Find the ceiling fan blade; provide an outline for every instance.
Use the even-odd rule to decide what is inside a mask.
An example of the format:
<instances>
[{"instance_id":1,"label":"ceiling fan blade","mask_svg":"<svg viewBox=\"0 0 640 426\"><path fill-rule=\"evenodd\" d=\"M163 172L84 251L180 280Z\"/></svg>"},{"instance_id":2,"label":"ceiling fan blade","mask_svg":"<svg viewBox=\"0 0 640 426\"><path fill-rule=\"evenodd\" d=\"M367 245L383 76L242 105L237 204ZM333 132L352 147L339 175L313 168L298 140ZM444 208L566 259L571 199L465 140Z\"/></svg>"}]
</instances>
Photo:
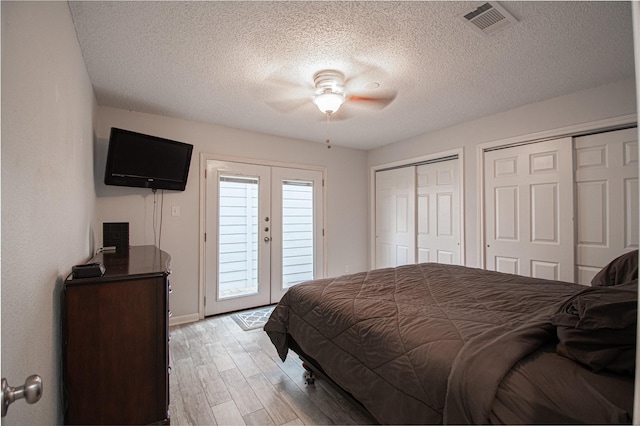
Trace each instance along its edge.
<instances>
[{"instance_id":1,"label":"ceiling fan blade","mask_svg":"<svg viewBox=\"0 0 640 426\"><path fill-rule=\"evenodd\" d=\"M300 91L304 91L304 93L313 93L315 90L312 79L302 78L296 70L288 67L285 67L277 71L271 73L264 78L263 85L270 89L282 92L283 90L291 95L291 93L300 93Z\"/></svg>"},{"instance_id":2,"label":"ceiling fan blade","mask_svg":"<svg viewBox=\"0 0 640 426\"><path fill-rule=\"evenodd\" d=\"M252 90L254 96L264 102L272 108L283 113L289 113L298 109L308 102L311 103L314 90L314 86L306 82L286 77L285 69L278 72L271 73L259 84Z\"/></svg>"},{"instance_id":3,"label":"ceiling fan blade","mask_svg":"<svg viewBox=\"0 0 640 426\"><path fill-rule=\"evenodd\" d=\"M264 82L268 85L277 87L281 89L292 89L297 90L302 89L306 90L309 89L313 89L313 86L297 83L298 82L288 80L274 76L269 76Z\"/></svg>"},{"instance_id":4,"label":"ceiling fan blade","mask_svg":"<svg viewBox=\"0 0 640 426\"><path fill-rule=\"evenodd\" d=\"M349 87L353 90L357 90L363 87L370 82L386 78L387 74L383 69L366 61L355 58L351 58L350 61L353 65L352 72L345 80L345 86Z\"/></svg>"},{"instance_id":5,"label":"ceiling fan blade","mask_svg":"<svg viewBox=\"0 0 640 426\"><path fill-rule=\"evenodd\" d=\"M266 101L267 105L276 110L283 113L290 113L303 107L307 104L311 104L312 102L311 98L301 98L299 99L292 99L276 100Z\"/></svg>"},{"instance_id":6,"label":"ceiling fan blade","mask_svg":"<svg viewBox=\"0 0 640 426\"><path fill-rule=\"evenodd\" d=\"M396 99L397 93L393 92L382 95L376 96L363 96L354 94L346 97L346 102L356 103L360 105L369 106L379 109L383 109Z\"/></svg>"}]
</instances>

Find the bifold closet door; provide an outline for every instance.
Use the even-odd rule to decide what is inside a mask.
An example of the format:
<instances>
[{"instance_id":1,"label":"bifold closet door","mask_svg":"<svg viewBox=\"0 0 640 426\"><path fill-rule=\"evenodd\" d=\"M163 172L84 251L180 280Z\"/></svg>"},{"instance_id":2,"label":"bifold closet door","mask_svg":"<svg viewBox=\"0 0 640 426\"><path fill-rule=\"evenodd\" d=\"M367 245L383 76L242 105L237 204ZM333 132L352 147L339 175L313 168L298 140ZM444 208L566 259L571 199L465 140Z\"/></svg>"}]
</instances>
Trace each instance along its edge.
<instances>
[{"instance_id":1,"label":"bifold closet door","mask_svg":"<svg viewBox=\"0 0 640 426\"><path fill-rule=\"evenodd\" d=\"M415 167L411 166L376 172L376 222L375 226L376 236L375 248L376 252L376 268L392 267L415 263L416 242L415 223Z\"/></svg>"},{"instance_id":2,"label":"bifold closet door","mask_svg":"<svg viewBox=\"0 0 640 426\"><path fill-rule=\"evenodd\" d=\"M562 138L554 140L489 151L484 154L485 180L485 205L486 269L521 275L555 280L574 281L573 171L572 162L572 138Z\"/></svg>"},{"instance_id":3,"label":"bifold closet door","mask_svg":"<svg viewBox=\"0 0 640 426\"><path fill-rule=\"evenodd\" d=\"M596 273L611 260L623 253L638 248L638 151L637 128L632 128L579 137L575 139L575 182L577 216L576 261L577 282L588 286Z\"/></svg>"},{"instance_id":4,"label":"bifold closet door","mask_svg":"<svg viewBox=\"0 0 640 426\"><path fill-rule=\"evenodd\" d=\"M416 167L417 181L417 254L418 262L431 262L451 264L461 264L460 225L459 159L448 160L421 165Z\"/></svg>"}]
</instances>

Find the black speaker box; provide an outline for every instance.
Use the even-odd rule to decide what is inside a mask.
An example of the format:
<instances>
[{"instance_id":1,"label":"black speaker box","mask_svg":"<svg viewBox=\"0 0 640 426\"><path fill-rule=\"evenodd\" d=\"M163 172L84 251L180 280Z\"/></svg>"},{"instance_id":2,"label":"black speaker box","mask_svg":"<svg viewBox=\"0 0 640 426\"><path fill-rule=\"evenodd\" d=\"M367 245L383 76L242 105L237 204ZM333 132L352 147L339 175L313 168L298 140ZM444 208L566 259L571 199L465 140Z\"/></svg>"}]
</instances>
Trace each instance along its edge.
<instances>
[{"instance_id":1,"label":"black speaker box","mask_svg":"<svg viewBox=\"0 0 640 426\"><path fill-rule=\"evenodd\" d=\"M103 247L115 247L118 252L129 250L129 222L118 222L116 223L103 223Z\"/></svg>"}]
</instances>

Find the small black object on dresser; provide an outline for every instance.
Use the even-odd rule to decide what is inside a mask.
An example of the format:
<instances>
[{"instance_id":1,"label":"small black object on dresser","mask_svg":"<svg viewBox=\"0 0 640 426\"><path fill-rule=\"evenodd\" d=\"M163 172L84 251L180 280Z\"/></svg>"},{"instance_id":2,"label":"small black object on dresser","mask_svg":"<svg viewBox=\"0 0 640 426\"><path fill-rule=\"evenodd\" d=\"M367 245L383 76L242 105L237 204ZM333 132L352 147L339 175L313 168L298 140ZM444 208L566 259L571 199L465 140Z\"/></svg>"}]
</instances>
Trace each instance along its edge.
<instances>
[{"instance_id":1,"label":"small black object on dresser","mask_svg":"<svg viewBox=\"0 0 640 426\"><path fill-rule=\"evenodd\" d=\"M76 279L84 278L101 277L105 273L106 269L102 263L96 262L98 263L90 263L72 266L72 277Z\"/></svg>"},{"instance_id":2,"label":"small black object on dresser","mask_svg":"<svg viewBox=\"0 0 640 426\"><path fill-rule=\"evenodd\" d=\"M169 356L168 342L169 294L170 255L154 246L134 246L123 252L102 252L88 262L104 265L106 272L99 277L79 278L72 275L65 281L63 317L63 350L64 420L66 424L136 424L169 423Z\"/></svg>"},{"instance_id":3,"label":"small black object on dresser","mask_svg":"<svg viewBox=\"0 0 640 426\"><path fill-rule=\"evenodd\" d=\"M119 252L125 251L129 249L129 222L105 222L103 225L103 248L114 247Z\"/></svg>"}]
</instances>

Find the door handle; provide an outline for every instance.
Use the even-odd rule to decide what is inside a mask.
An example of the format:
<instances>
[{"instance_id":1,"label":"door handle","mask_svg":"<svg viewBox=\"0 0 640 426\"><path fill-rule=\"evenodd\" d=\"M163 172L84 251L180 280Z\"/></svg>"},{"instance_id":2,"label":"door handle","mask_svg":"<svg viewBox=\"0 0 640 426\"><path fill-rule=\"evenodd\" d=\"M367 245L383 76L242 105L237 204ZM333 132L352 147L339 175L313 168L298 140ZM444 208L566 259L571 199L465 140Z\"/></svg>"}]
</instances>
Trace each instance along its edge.
<instances>
[{"instance_id":1,"label":"door handle","mask_svg":"<svg viewBox=\"0 0 640 426\"><path fill-rule=\"evenodd\" d=\"M267 236L268 237L264 237L264 241L268 243L271 239L271 238Z\"/></svg>"},{"instance_id":2,"label":"door handle","mask_svg":"<svg viewBox=\"0 0 640 426\"><path fill-rule=\"evenodd\" d=\"M16 400L24 398L28 404L32 404L38 402L42 395L42 380L40 376L36 375L31 375L26 380L24 386L13 387L9 386L6 378L2 378L1 383L2 390L1 397L1 416L6 417L8 406Z\"/></svg>"}]
</instances>

